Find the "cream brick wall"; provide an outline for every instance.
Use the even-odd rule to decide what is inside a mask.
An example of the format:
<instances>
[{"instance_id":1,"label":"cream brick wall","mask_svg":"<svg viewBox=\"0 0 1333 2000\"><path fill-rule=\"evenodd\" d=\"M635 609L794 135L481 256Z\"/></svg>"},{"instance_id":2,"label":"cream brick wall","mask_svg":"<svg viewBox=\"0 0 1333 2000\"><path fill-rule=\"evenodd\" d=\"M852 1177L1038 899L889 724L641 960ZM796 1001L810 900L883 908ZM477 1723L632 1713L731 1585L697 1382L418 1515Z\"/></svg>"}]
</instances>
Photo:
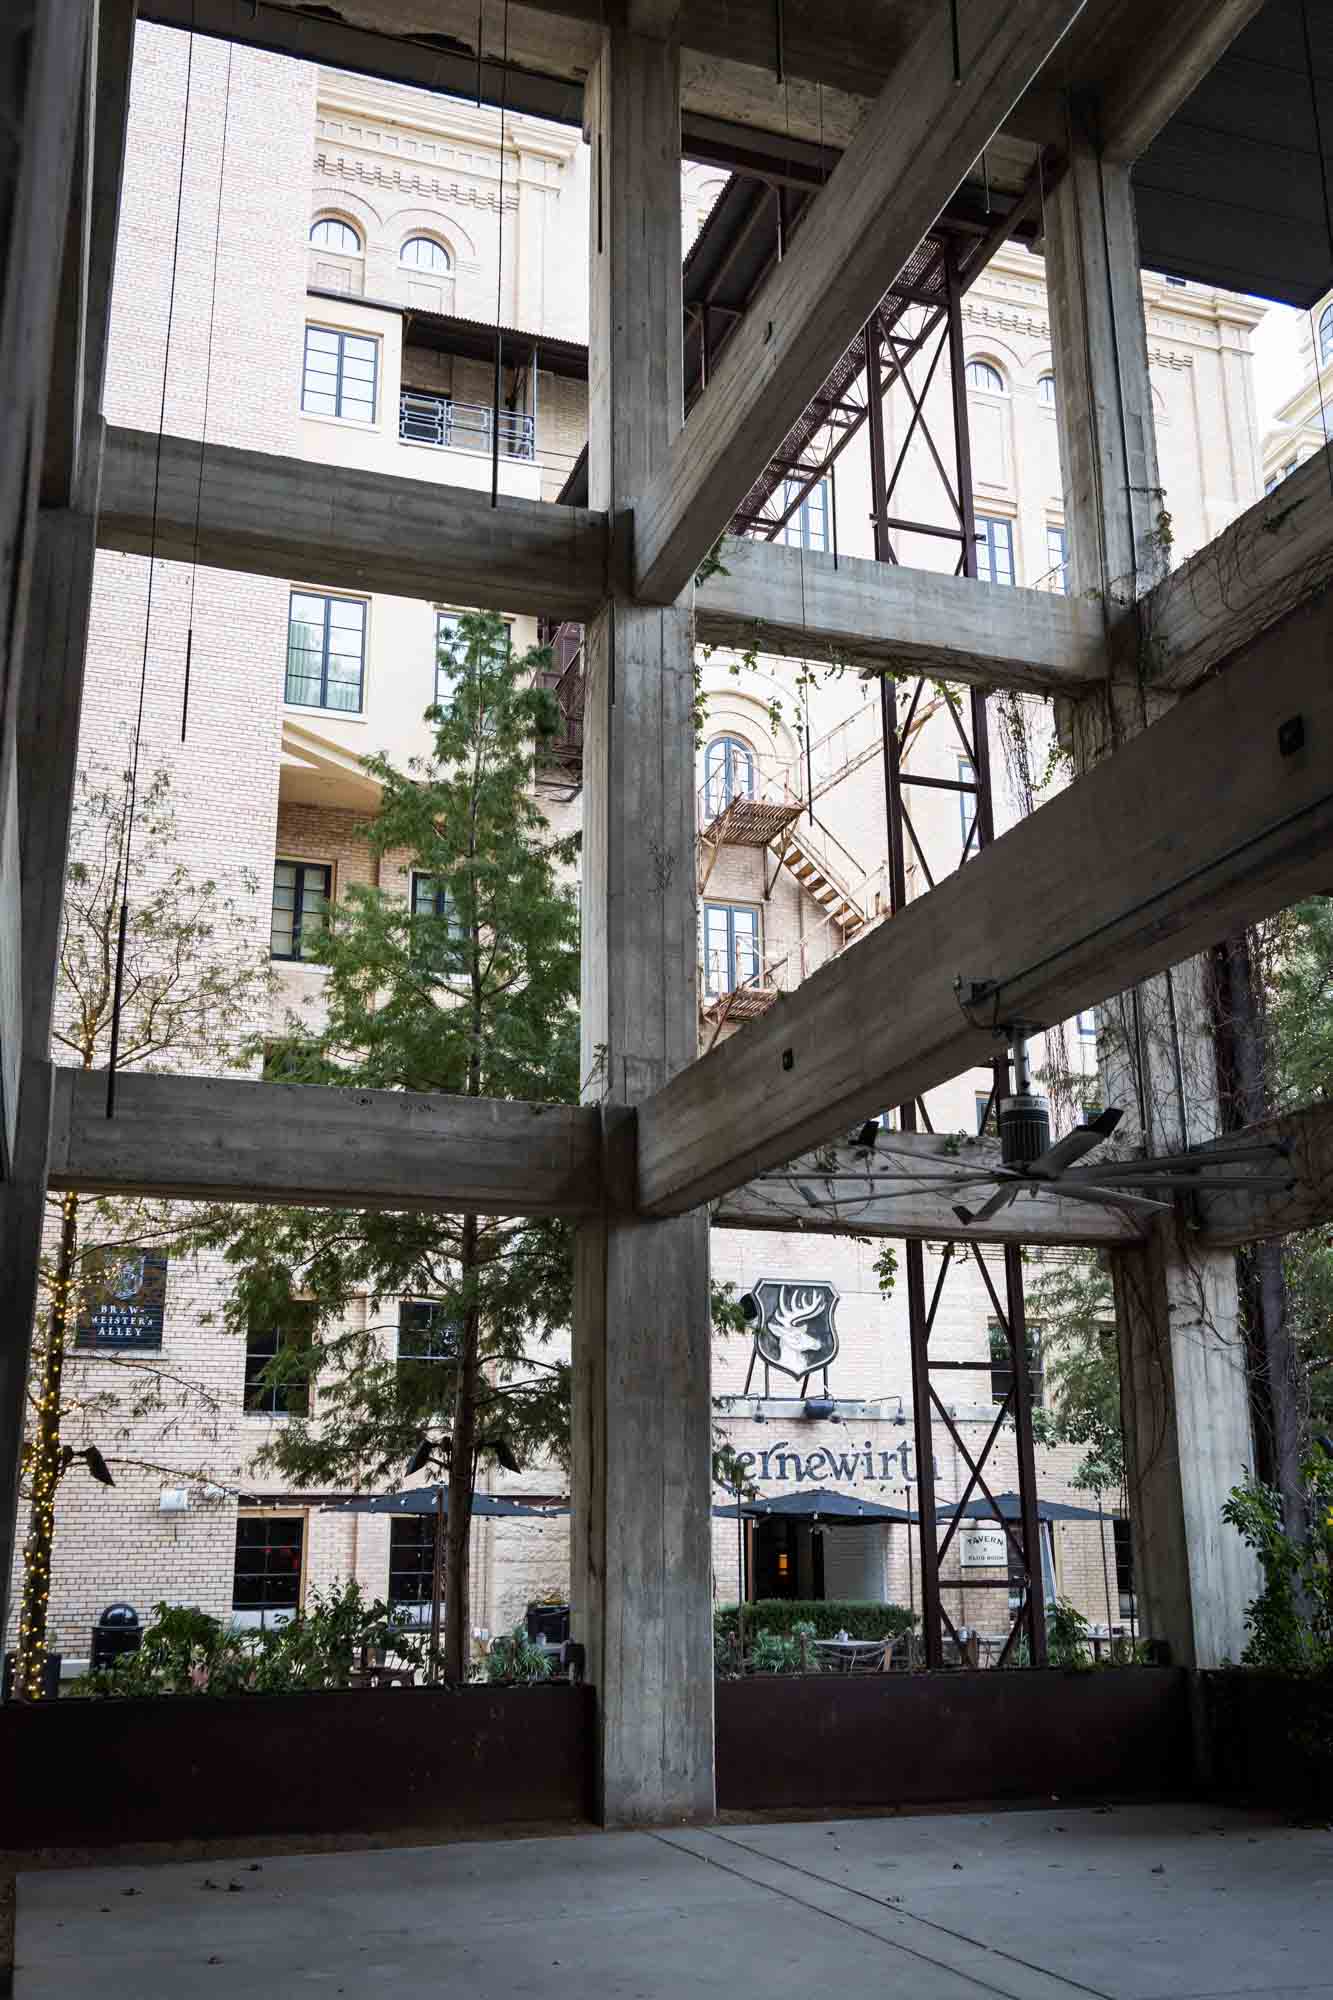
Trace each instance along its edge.
<instances>
[{"instance_id":1,"label":"cream brick wall","mask_svg":"<svg viewBox=\"0 0 1333 2000\"><path fill-rule=\"evenodd\" d=\"M509 118L502 175L496 114L207 40L140 28L107 391L111 421L199 436L220 442L359 464L460 483L489 484L488 460L397 444L397 380L489 406L490 367L403 343L403 304L494 322L497 297L506 324L534 334L586 340L588 166L577 132ZM429 747L420 716L433 691L436 607L370 592L364 705L359 715L283 707L288 583L157 564L148 647L143 757L173 768L185 859L234 889L242 934L267 940L274 857L330 863L336 896L377 874L356 828L374 803L356 760L381 747L400 761ZM372 1596L387 1588L389 1522L329 1513L253 1470L254 1452L280 1419L242 1413L243 1352L219 1320L227 1276L215 1263L172 1260L162 1367L191 1383L191 1399L133 1416L121 1372L95 1360L73 1363L89 1386L122 1394L88 1428L119 1463L114 1492L73 1473L60 1492L53 1597L56 1643L79 1657L91 1618L113 1597L147 1608L159 1597L229 1610L239 1493L305 1516L307 1592L355 1574ZM914 1475L905 1285L884 1298L873 1269L877 1249L851 1240L715 1231L714 1272L743 1291L763 1276L830 1279L839 1292L835 1394L865 1411L836 1426L779 1406L762 1424L724 1404L721 1425L769 1493L814 1483L902 1502L904 1468ZM728 730L752 743L765 787L805 794L805 722L809 721L819 838L874 920L884 907L885 836L877 687L821 674L800 696L797 663L718 657L704 663L709 735ZM1166 493L1179 552L1197 546L1258 491L1246 302L1149 278L1144 283ZM1035 584L1049 568L1045 530L1063 519L1053 411L1040 394L1051 351L1040 258L1006 249L964 304L967 351L1001 370L1002 392L971 395L978 506L1012 523L1017 580ZM83 755L123 763L143 657L148 564L103 554L97 565ZM529 1598L567 1588L569 1521L475 1526L474 1623L490 1633L514 1624ZM761 855L729 848L719 856L706 897L760 908L764 951L781 985L796 985L840 943L809 896L783 871L766 893ZM303 329L308 317L363 327L382 341L381 407L371 428L303 419L299 399ZM959 1430L974 1452L990 1424L987 1297L974 1267L946 1285L934 1342L941 1356L979 1361L977 1377L956 1376ZM586 437L586 385L540 371L536 465L504 464L504 488L554 498ZM903 1528L830 1540L826 1575L905 1601L915 1593ZM1057 1586L1098 1623L1106 1618L1099 1528L1075 1523L1053 1533ZM864 438L838 462L839 542L846 553L870 554ZM942 870L961 845L956 797L919 792L913 822ZM316 968L284 965L268 1019L319 1013L323 977ZM398 259L404 236L417 230L446 243L453 263L438 297ZM961 749L946 715L936 713L913 745L913 769L953 778ZM309 252L308 225L317 214L341 215L361 232L362 254L342 261ZM930 1095L937 1129L973 1130L980 1071ZM916 444L906 460L902 511L942 519L934 473ZM162 390L187 63L191 62L180 239L165 402ZM735 1398L744 1386L749 1343L717 1341L713 1392ZM163 1515L158 1494L205 1471L228 1496ZM955 1616L993 1630L1003 1623L1004 1591L948 1596ZM715 170L693 169L682 192L688 239L721 188ZM717 1594L735 1596L735 1523L713 1523ZM537 1466L499 1488L552 1498L567 1484L559 1466ZM1077 1453L1043 1454L1043 1494L1080 1500L1069 1484ZM937 1425L938 1492L959 1495L968 1473ZM949 544L916 538L898 552L929 568L954 566ZM190 728L179 742L186 631L194 602ZM948 391L941 374L928 404L947 460ZM998 1444L992 1484L1016 1486L1011 1434ZM580 801L550 797L552 826L574 830ZM905 411L893 400L886 413L891 458L905 434ZM403 893L402 863L389 856L378 873L386 892ZM996 752L1000 824L1017 811ZM331 281L345 296L311 300L306 286ZM515 644L535 639L532 620L516 621ZM213 255L222 180L215 313Z\"/></svg>"}]
</instances>

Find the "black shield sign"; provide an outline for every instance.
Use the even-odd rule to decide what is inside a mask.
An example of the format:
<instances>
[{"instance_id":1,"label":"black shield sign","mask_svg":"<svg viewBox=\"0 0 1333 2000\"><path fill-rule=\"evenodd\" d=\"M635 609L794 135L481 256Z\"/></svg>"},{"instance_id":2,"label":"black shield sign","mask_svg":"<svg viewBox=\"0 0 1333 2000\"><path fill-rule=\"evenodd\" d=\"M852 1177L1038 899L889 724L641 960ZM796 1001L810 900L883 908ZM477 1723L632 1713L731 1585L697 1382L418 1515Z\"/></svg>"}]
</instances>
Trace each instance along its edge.
<instances>
[{"instance_id":1,"label":"black shield sign","mask_svg":"<svg viewBox=\"0 0 1333 2000\"><path fill-rule=\"evenodd\" d=\"M754 1339L759 1358L770 1367L797 1379L829 1365L839 1349L834 1317L839 1293L830 1281L763 1279L753 1289L762 1312Z\"/></svg>"}]
</instances>

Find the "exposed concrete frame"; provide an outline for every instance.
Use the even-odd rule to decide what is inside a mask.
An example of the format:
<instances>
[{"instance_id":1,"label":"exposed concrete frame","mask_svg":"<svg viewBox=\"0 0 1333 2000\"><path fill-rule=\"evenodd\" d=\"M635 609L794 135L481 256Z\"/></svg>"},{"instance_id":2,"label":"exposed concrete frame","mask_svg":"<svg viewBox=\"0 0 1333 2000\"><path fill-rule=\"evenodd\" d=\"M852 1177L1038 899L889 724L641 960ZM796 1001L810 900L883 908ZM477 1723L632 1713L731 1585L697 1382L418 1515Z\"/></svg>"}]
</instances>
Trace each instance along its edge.
<instances>
[{"instance_id":1,"label":"exposed concrete frame","mask_svg":"<svg viewBox=\"0 0 1333 2000\"><path fill-rule=\"evenodd\" d=\"M431 1094L353 1090L234 1079L129 1073L117 1079L115 1118L107 1119L105 1074L57 1067L53 1080L50 1185L58 1191L152 1195L256 1203L579 1217L600 1211L602 1122L595 1107L542 1105Z\"/></svg>"},{"instance_id":2,"label":"exposed concrete frame","mask_svg":"<svg viewBox=\"0 0 1333 2000\"><path fill-rule=\"evenodd\" d=\"M1089 0L973 0L967 11L969 53L957 83L948 9L935 7L925 16L820 195L792 247L762 285L662 468L635 509L633 570L636 595L652 603L674 602L727 526L755 481L878 305L890 277L902 268L1013 105Z\"/></svg>"},{"instance_id":3,"label":"exposed concrete frame","mask_svg":"<svg viewBox=\"0 0 1333 2000\"><path fill-rule=\"evenodd\" d=\"M98 531L101 547L248 573L475 604L481 608L585 620L606 596L607 534L605 514L503 495L494 508L483 493L339 466L336 477L322 463L109 427L107 435Z\"/></svg>"},{"instance_id":4,"label":"exposed concrete frame","mask_svg":"<svg viewBox=\"0 0 1333 2000\"><path fill-rule=\"evenodd\" d=\"M1000 839L963 869L821 970L648 1101L640 1110L638 1182L642 1212L674 1214L710 1198L843 1131L884 1104L905 1102L988 1058L992 1021L1059 1021L1180 960L1226 932L1329 884L1328 842L1333 833L1333 674L1333 600L1299 610L1255 643L1244 658ZM997 984L968 1018L951 988L953 976ZM1305 719L1304 747L1284 757L1277 732L1294 715Z\"/></svg>"},{"instance_id":5,"label":"exposed concrete frame","mask_svg":"<svg viewBox=\"0 0 1333 2000\"><path fill-rule=\"evenodd\" d=\"M1265 0L1179 0L1177 5L1160 9L1148 32L1129 41L1124 63L1101 90L1098 125L1102 154L1108 162L1130 164L1144 152L1194 89L1206 77L1248 21L1258 13Z\"/></svg>"}]
</instances>

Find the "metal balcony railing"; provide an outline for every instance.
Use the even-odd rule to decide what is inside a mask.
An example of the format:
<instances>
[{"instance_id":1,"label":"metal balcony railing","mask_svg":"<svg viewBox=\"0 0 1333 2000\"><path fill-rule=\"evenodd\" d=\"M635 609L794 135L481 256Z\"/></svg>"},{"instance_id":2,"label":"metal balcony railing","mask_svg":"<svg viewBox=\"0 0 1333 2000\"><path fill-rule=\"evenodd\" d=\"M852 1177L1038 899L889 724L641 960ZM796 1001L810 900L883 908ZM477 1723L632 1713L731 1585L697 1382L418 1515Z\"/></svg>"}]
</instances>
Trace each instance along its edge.
<instances>
[{"instance_id":1,"label":"metal balcony railing","mask_svg":"<svg viewBox=\"0 0 1333 2000\"><path fill-rule=\"evenodd\" d=\"M399 433L401 441L487 453L491 453L493 412L489 406L457 402L452 398L411 391L401 392ZM499 414L499 445L502 456L530 461L535 457L535 422L531 414L502 410Z\"/></svg>"}]
</instances>

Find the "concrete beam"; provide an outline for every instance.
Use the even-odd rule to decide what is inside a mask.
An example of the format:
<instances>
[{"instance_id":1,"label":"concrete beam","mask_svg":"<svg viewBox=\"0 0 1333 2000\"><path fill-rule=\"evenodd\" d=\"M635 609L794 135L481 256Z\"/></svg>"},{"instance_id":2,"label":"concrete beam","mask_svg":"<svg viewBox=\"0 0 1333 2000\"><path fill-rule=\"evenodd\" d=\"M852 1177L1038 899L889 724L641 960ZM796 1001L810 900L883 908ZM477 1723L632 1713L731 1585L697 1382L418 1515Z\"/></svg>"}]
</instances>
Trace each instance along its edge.
<instances>
[{"instance_id":1,"label":"concrete beam","mask_svg":"<svg viewBox=\"0 0 1333 2000\"><path fill-rule=\"evenodd\" d=\"M600 1120L596 1109L214 1078L126 1073L117 1079L115 1117L106 1118L106 1077L98 1072L54 1069L50 1185L59 1191L374 1209L578 1216L597 1212L601 1203Z\"/></svg>"},{"instance_id":2,"label":"concrete beam","mask_svg":"<svg viewBox=\"0 0 1333 2000\"><path fill-rule=\"evenodd\" d=\"M1043 1193L1018 1200L986 1223L969 1227L959 1223L953 1205L978 1203L985 1178L1000 1163L999 1141L979 1138L959 1142L956 1135L894 1132L882 1135L872 1155L845 1143L821 1148L722 1197L710 1213L714 1227L837 1235L858 1234L920 1240L1106 1248L1141 1240L1143 1227L1120 1212Z\"/></svg>"},{"instance_id":3,"label":"concrete beam","mask_svg":"<svg viewBox=\"0 0 1333 2000\"><path fill-rule=\"evenodd\" d=\"M504 496L494 509L479 492L342 467L335 472L318 463L169 436L160 441L151 433L108 428L102 480L99 547L186 562L334 587L461 602L487 609L586 620L605 596L607 535L604 515Z\"/></svg>"},{"instance_id":4,"label":"concrete beam","mask_svg":"<svg viewBox=\"0 0 1333 2000\"><path fill-rule=\"evenodd\" d=\"M1289 1186L1251 1192L1232 1189L1198 1195L1195 1206L1198 1233L1203 1243L1212 1248L1235 1248L1251 1242L1275 1239L1333 1221L1333 1103L1319 1103L1282 1115L1216 1141L1216 1149L1278 1140L1291 1148L1286 1164L1292 1180ZM1272 1177L1285 1171L1269 1154L1259 1154L1254 1165L1254 1176ZM1243 1161L1227 1168L1229 1174L1248 1171ZM1201 1148L1201 1158L1206 1161L1209 1147Z\"/></svg>"},{"instance_id":5,"label":"concrete beam","mask_svg":"<svg viewBox=\"0 0 1333 2000\"><path fill-rule=\"evenodd\" d=\"M695 595L696 632L704 643L742 648L756 643L762 652L794 657L845 659L860 670L935 674L954 680L1049 694L1085 692L1106 678L1108 654L1103 619L1096 604L1059 594L1012 588L905 567L796 549L762 541L727 536L719 552L724 570L710 575Z\"/></svg>"},{"instance_id":6,"label":"concrete beam","mask_svg":"<svg viewBox=\"0 0 1333 2000\"><path fill-rule=\"evenodd\" d=\"M1302 464L1227 527L1222 534L1161 580L1139 606L1138 629L1146 679L1153 693L1181 692L1195 685L1245 643L1280 620L1293 607L1326 589L1333 576L1333 491L1327 447Z\"/></svg>"},{"instance_id":7,"label":"concrete beam","mask_svg":"<svg viewBox=\"0 0 1333 2000\"><path fill-rule=\"evenodd\" d=\"M973 0L966 11L967 55L956 82L948 8L929 10L820 195L788 254L774 268L728 343L720 366L634 513L634 588L641 601L675 602L782 440L815 395L1008 112L1085 4L1085 0Z\"/></svg>"},{"instance_id":8,"label":"concrete beam","mask_svg":"<svg viewBox=\"0 0 1333 2000\"><path fill-rule=\"evenodd\" d=\"M1101 90L1099 126L1103 154L1110 160L1129 164L1138 158L1204 79L1248 21L1258 14L1265 0L1170 0L1158 9L1148 33L1125 38L1126 58Z\"/></svg>"},{"instance_id":9,"label":"concrete beam","mask_svg":"<svg viewBox=\"0 0 1333 2000\"><path fill-rule=\"evenodd\" d=\"M1333 823L1333 600L1297 612L1252 647L1242 663L1210 682L931 892L857 943L657 1093L639 1111L639 1196L645 1213L674 1214L724 1192L840 1133L885 1104L901 1103L987 1059L993 1020L1059 1021L1198 951L1217 937L1329 884L1328 844ZM969 1020L954 995L956 978L995 983ZM1298 715L1304 742L1284 755L1278 729Z\"/></svg>"}]
</instances>

